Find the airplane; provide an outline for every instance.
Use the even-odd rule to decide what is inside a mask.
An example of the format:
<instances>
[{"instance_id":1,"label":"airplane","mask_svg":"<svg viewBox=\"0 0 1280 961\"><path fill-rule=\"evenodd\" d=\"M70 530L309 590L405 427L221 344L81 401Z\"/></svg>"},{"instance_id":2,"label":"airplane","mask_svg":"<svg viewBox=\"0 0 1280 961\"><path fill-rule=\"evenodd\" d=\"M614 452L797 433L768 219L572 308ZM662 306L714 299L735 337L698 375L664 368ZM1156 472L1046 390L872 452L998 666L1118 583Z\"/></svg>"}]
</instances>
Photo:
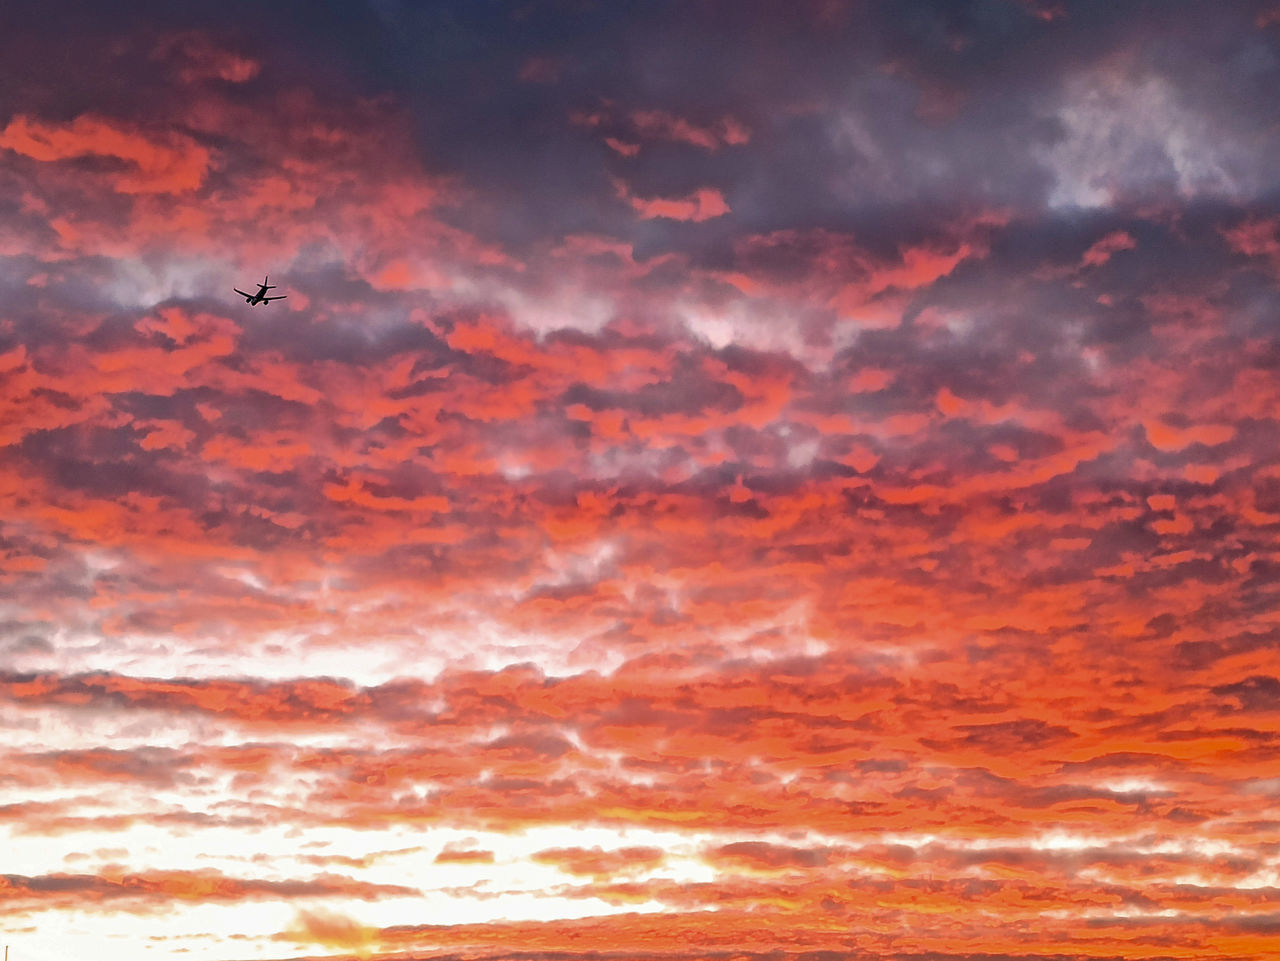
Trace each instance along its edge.
<instances>
[{"instance_id":1,"label":"airplane","mask_svg":"<svg viewBox=\"0 0 1280 961\"><path fill-rule=\"evenodd\" d=\"M280 295L273 297L266 295L266 291L270 289L274 289L276 285L269 285L266 281L270 278L264 275L264 281L259 285L259 290L254 294L250 294L237 288L233 288L235 292L246 298L246 303L253 305L261 303L265 304L275 300L286 299L287 295Z\"/></svg>"}]
</instances>

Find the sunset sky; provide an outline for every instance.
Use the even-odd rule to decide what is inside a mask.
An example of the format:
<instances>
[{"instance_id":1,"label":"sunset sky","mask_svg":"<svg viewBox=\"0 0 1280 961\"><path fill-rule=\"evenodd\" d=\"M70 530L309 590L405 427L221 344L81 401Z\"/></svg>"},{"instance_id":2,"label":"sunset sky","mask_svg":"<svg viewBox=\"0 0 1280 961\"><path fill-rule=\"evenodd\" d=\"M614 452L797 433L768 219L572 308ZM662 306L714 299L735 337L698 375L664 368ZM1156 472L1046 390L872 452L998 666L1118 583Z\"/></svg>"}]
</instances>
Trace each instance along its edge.
<instances>
[{"instance_id":1,"label":"sunset sky","mask_svg":"<svg viewBox=\"0 0 1280 961\"><path fill-rule=\"evenodd\" d=\"M583 961L1181 961L1280 958L1280 1L856 0L330 0L11 3L0 17L0 939L14 961L260 961L299 957ZM253 307L237 294L268 274L286 301Z\"/></svg>"}]
</instances>

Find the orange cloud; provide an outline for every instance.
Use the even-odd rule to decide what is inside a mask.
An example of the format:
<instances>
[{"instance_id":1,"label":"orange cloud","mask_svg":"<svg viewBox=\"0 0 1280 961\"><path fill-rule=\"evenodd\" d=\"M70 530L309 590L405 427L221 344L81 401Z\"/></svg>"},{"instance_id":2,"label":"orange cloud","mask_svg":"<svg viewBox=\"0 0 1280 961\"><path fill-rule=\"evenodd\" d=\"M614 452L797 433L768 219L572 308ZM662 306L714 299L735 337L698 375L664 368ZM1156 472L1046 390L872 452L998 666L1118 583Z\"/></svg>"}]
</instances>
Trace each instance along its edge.
<instances>
[{"instance_id":1,"label":"orange cloud","mask_svg":"<svg viewBox=\"0 0 1280 961\"><path fill-rule=\"evenodd\" d=\"M596 847L591 849L575 848L546 849L533 855L533 860L554 865L569 874L591 876L598 879L622 873L651 869L661 864L666 857L660 849L649 847L628 847L610 851Z\"/></svg>"},{"instance_id":2,"label":"orange cloud","mask_svg":"<svg viewBox=\"0 0 1280 961\"><path fill-rule=\"evenodd\" d=\"M1197 443L1213 446L1225 443L1235 436L1235 428L1229 425L1197 425L1182 429L1171 426L1166 421L1153 419L1143 423L1148 441L1155 447L1164 451L1177 451Z\"/></svg>"},{"instance_id":3,"label":"orange cloud","mask_svg":"<svg viewBox=\"0 0 1280 961\"><path fill-rule=\"evenodd\" d=\"M327 949L353 952L357 958L368 958L377 945L378 929L365 926L344 915L335 912L317 911L299 911L294 925L278 935L278 939L291 941L299 944L316 945Z\"/></svg>"},{"instance_id":4,"label":"orange cloud","mask_svg":"<svg viewBox=\"0 0 1280 961\"><path fill-rule=\"evenodd\" d=\"M436 863L479 864L492 864L495 860L494 852L486 850L462 847L452 848L446 847L435 858Z\"/></svg>"},{"instance_id":5,"label":"orange cloud","mask_svg":"<svg viewBox=\"0 0 1280 961\"><path fill-rule=\"evenodd\" d=\"M330 951L755 957L764 916L774 952L842 957L1229 957L1272 954L1277 647L1277 358L1268 309L1276 220L1264 204L1221 198L1190 219L1126 207L1063 218L1041 206L999 212L889 205L854 217L823 184L796 184L794 219L735 177L774 164L777 130L803 127L807 106L699 115L605 104L573 121L600 135L568 228L471 168L444 177L407 103L277 86L272 63L184 34L137 59L182 96L149 98L143 123L90 98L66 122L24 107L0 134L18 179L0 234L9 279L0 320L0 616L1 821L14 843L0 895L13 914L136 913L273 900L433 899L435 878L463 872L482 881L444 893L472 907L535 894L549 914L569 899L660 913L570 920L368 927L347 914L305 911L276 939ZM135 831L188 836L217 870L144 870ZM530 96L566 92L580 63L520 55L503 74ZM632 188L669 159L709 186L682 196L637 197ZM290 299L261 311L227 295L268 264ZM386 834L466 831L465 843L387 852ZM515 890L529 861L560 870L547 891ZM425 886L386 874L399 857Z\"/></svg>"},{"instance_id":6,"label":"orange cloud","mask_svg":"<svg viewBox=\"0 0 1280 961\"><path fill-rule=\"evenodd\" d=\"M369 884L329 874L305 881L274 881L230 878L216 871L159 871L142 874L131 874L117 868L109 868L99 875L53 875L42 877L0 876L0 900L12 910L47 910L50 906L73 907L82 902L90 905L105 901L184 901L211 902L240 900L342 896L368 900L386 896L413 896L417 891L402 886Z\"/></svg>"}]
</instances>

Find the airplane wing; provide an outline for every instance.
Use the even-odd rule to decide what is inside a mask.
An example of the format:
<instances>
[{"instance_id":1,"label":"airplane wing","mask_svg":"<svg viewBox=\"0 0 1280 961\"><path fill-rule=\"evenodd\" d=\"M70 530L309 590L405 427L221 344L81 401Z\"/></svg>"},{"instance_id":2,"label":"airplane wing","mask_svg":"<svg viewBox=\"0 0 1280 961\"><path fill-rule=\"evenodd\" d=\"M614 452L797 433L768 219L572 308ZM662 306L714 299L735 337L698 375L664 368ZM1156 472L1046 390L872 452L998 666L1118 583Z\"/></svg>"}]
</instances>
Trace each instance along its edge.
<instances>
[{"instance_id":1,"label":"airplane wing","mask_svg":"<svg viewBox=\"0 0 1280 961\"><path fill-rule=\"evenodd\" d=\"M250 297L254 296L238 289L239 288L233 288L234 291L239 294L246 297Z\"/></svg>"},{"instance_id":2,"label":"airplane wing","mask_svg":"<svg viewBox=\"0 0 1280 961\"><path fill-rule=\"evenodd\" d=\"M266 297L262 298L264 302L267 302L282 299L286 299L288 295L279 295L272 297Z\"/></svg>"}]
</instances>

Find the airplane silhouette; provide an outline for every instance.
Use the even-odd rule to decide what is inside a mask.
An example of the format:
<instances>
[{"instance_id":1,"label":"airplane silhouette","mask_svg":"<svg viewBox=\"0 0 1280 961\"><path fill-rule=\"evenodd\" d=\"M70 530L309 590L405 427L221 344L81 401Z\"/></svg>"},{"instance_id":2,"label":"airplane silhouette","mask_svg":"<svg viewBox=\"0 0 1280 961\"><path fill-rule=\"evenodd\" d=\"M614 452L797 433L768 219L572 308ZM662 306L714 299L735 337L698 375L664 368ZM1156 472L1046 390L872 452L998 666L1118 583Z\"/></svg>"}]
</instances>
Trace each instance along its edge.
<instances>
[{"instance_id":1,"label":"airplane silhouette","mask_svg":"<svg viewBox=\"0 0 1280 961\"><path fill-rule=\"evenodd\" d=\"M279 295L272 297L266 295L266 291L270 289L274 289L276 285L269 285L266 281L270 278L264 274L264 281L259 285L259 289L255 294L250 294L237 288L233 288L235 292L246 298L246 303L253 305L261 303L265 304L275 300L286 299L287 295Z\"/></svg>"}]
</instances>

